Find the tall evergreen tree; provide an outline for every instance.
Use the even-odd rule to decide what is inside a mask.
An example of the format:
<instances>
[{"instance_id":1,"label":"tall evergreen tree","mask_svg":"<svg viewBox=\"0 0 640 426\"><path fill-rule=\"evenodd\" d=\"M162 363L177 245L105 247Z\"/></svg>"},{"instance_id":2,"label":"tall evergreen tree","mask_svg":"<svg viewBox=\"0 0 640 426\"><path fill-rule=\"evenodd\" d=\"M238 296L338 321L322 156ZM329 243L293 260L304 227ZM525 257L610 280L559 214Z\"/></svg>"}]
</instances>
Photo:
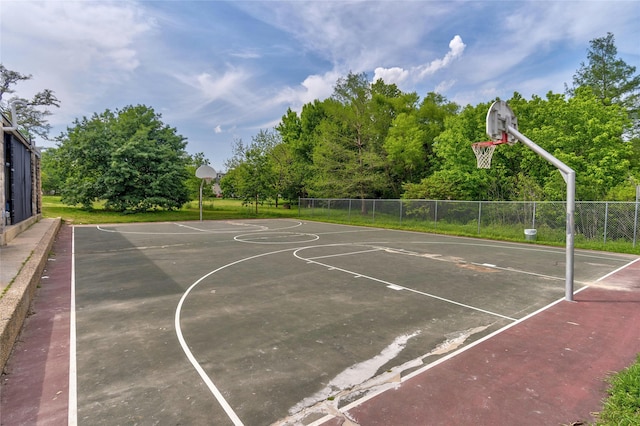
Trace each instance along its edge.
<instances>
[{"instance_id":1,"label":"tall evergreen tree","mask_svg":"<svg viewBox=\"0 0 640 426\"><path fill-rule=\"evenodd\" d=\"M628 64L622 59L617 56L618 52L615 43L615 36L610 32L604 37L597 38L590 41L590 47L587 53L587 62L582 62L573 79L573 87L566 89L569 95L574 96L577 88L586 86L591 88L598 99L605 105L617 104L623 107L628 113L633 125L632 135L637 137L640 133L640 74L636 74L636 67Z\"/></svg>"}]
</instances>

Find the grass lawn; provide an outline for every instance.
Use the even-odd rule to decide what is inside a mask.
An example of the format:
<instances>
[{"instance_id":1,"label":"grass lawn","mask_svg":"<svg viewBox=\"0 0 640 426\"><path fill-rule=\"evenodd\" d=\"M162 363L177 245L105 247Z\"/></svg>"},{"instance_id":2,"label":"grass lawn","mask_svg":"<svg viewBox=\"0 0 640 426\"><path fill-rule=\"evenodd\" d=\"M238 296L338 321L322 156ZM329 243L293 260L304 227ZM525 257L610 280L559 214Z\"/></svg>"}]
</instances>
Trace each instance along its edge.
<instances>
[{"instance_id":1,"label":"grass lawn","mask_svg":"<svg viewBox=\"0 0 640 426\"><path fill-rule=\"evenodd\" d=\"M636 362L626 369L614 375L609 379L610 387L608 391L609 396L604 403L604 408L599 414L599 420L596 425L610 425L625 426L640 425L640 355L639 354Z\"/></svg>"},{"instance_id":2,"label":"grass lawn","mask_svg":"<svg viewBox=\"0 0 640 426\"><path fill-rule=\"evenodd\" d=\"M100 203L95 203L93 211L86 211L78 207L62 205L58 196L43 196L43 216L48 218L61 217L66 223L79 224L95 224L118 223L176 221L195 221L200 219L199 201L190 202L181 209L173 211L156 211L144 213L122 213L106 211ZM637 361L628 368L610 378L609 396L604 403L597 425L640 425L640 353ZM239 200L212 199L203 201L202 220L210 220L262 218L298 218L298 208L287 209L280 205L276 208L273 204L259 205L257 215L254 206L243 206ZM582 248L623 252L640 254L640 247L631 249L630 244L602 246L602 243L576 242L575 246ZM385 226L382 220L377 223L361 225L408 229L425 232L435 232L435 229L426 229L410 225L403 228L396 225ZM473 230L457 229L440 229L442 233L473 236ZM492 235L479 235L484 238L514 240L498 231ZM340 220L323 218L331 222L357 224L350 219ZM317 221L324 221L321 216L306 218Z\"/></svg>"},{"instance_id":3,"label":"grass lawn","mask_svg":"<svg viewBox=\"0 0 640 426\"><path fill-rule=\"evenodd\" d=\"M199 201L193 201L186 204L182 209L170 211L162 210L139 213L123 213L105 210L102 203L94 203L93 210L84 210L77 206L69 206L62 204L59 196L43 196L43 217L51 218L60 217L67 223L78 224L129 223L140 222L185 221L194 221L200 219ZM266 203L258 206L258 214L255 213L255 206L243 206L239 200L216 199L203 200L202 220L216 220L246 218L259 218L297 217L297 209L284 209L281 204L277 207Z\"/></svg>"}]
</instances>

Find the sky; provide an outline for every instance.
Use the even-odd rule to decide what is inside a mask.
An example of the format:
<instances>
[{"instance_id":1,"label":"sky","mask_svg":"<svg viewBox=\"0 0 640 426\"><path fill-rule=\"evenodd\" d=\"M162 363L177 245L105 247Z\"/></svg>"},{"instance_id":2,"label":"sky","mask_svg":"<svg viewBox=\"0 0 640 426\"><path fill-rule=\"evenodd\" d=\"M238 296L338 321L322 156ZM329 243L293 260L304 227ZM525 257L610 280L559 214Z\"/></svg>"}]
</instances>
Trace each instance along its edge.
<instances>
[{"instance_id":1,"label":"sky","mask_svg":"<svg viewBox=\"0 0 640 426\"><path fill-rule=\"evenodd\" d=\"M142 1L0 0L0 62L7 68L33 77L14 86L17 96L28 97L44 89L52 89L62 105L49 118L52 139L67 131L77 119L132 105L146 105L162 116L162 121L186 138L188 154L203 153L217 171L226 171L225 162L233 156L234 141L249 142L259 131L275 128L289 107L299 113L305 103L330 97L337 80L350 72L364 73L373 81L380 78L406 92L416 92L422 99L428 92L437 92L462 106L510 98L516 91L528 99L535 95L543 97L549 92L563 93L582 63L586 62L591 40L614 33L618 56L640 72L640 1L265 1ZM55 141L35 139L37 147L55 147Z\"/></svg>"}]
</instances>

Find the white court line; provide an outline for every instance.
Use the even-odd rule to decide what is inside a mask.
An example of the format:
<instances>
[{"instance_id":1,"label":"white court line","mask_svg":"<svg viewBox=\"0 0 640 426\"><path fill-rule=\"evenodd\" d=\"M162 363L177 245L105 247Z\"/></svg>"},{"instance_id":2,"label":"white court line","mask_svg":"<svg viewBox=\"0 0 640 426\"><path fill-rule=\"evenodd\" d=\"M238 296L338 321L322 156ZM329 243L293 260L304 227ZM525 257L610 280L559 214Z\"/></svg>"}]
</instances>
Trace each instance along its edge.
<instances>
[{"instance_id":1,"label":"white court line","mask_svg":"<svg viewBox=\"0 0 640 426\"><path fill-rule=\"evenodd\" d=\"M71 284L70 307L70 320L69 343L69 385L68 418L68 426L77 426L77 371L76 348L76 321L75 288L75 227L72 227L71 265Z\"/></svg>"},{"instance_id":2,"label":"white court line","mask_svg":"<svg viewBox=\"0 0 640 426\"><path fill-rule=\"evenodd\" d=\"M235 426L243 426L242 422L235 412L198 362L185 341L181 328L180 319L182 307L187 297L192 290L205 279L219 271L246 261L274 254L290 251L295 249L288 248L281 250L260 254L238 260L220 267L210 272L203 276L191 285L183 294L177 306L175 314L174 321L176 332L180 345L188 359L192 365L226 413Z\"/></svg>"},{"instance_id":3,"label":"white court line","mask_svg":"<svg viewBox=\"0 0 640 426\"><path fill-rule=\"evenodd\" d=\"M342 231L330 231L318 233L315 234L319 235L326 235L341 234L354 233L373 232L388 231L388 229L378 228L368 228L360 230Z\"/></svg>"},{"instance_id":4,"label":"white court line","mask_svg":"<svg viewBox=\"0 0 640 426\"><path fill-rule=\"evenodd\" d=\"M366 242L362 244L398 244L453 245L473 246L514 250L537 252L557 254L565 254L564 248L552 248L554 247L543 248L532 246L522 243L512 243L506 246L504 242L493 242L489 240L485 243L458 242L444 241L390 241L377 241ZM596 255L583 252L576 250L574 255L587 258L604 259L614 261L626 261L619 256L609 255L608 257L605 253ZM449 236L437 234L438 237L448 237L454 239L480 240L473 237L463 237ZM393 230L399 232L407 232L411 233L415 231ZM396 250L407 250L403 248L393 249Z\"/></svg>"},{"instance_id":5,"label":"white court line","mask_svg":"<svg viewBox=\"0 0 640 426\"><path fill-rule=\"evenodd\" d=\"M401 378L400 383L404 383L412 378L421 374L455 357L468 350L529 319L549 309L559 303L566 301L563 297L514 322L507 325L441 358L420 368ZM345 413L371 399L389 390L386 387L381 389L367 394L363 397L352 402L339 409L339 413ZM622 270L639 261L640 257L604 275L594 282L598 282L607 278L613 274ZM306 426L319 426L336 417L334 414L328 414L323 417ZM586 286L575 291L574 294L580 293L590 287ZM567 302L571 304L577 302Z\"/></svg>"},{"instance_id":6,"label":"white court line","mask_svg":"<svg viewBox=\"0 0 640 426\"><path fill-rule=\"evenodd\" d=\"M565 281L565 277L561 277L549 275L541 274L533 272L517 269L509 267L501 267L496 265L484 263L480 264L481 263L470 262L470 264L474 265L487 267L498 270L502 270L508 272L513 272L521 274L534 276L542 278L561 281ZM586 283L578 280L574 280L574 282L585 285Z\"/></svg>"},{"instance_id":7,"label":"white court line","mask_svg":"<svg viewBox=\"0 0 640 426\"><path fill-rule=\"evenodd\" d=\"M442 357L437 360L422 367L401 378L399 383L403 383L414 377L419 375L450 359L455 357L489 339L542 312L563 301L564 298L557 300L538 310L499 329L461 348ZM339 409L342 414L387 391L387 388L381 388L380 390L374 391L362 397ZM332 414L328 414L321 418L306 426L318 426L336 417Z\"/></svg>"},{"instance_id":8,"label":"white court line","mask_svg":"<svg viewBox=\"0 0 640 426\"><path fill-rule=\"evenodd\" d=\"M305 258L298 255L298 252L308 248L308 247L296 249L293 254L296 258L328 268L331 270L337 270L352 275L368 279L372 281L381 283L388 287L395 289L401 288L408 291L459 306L502 318L512 321L516 321L516 319L500 314L462 303L435 295L410 288L363 274L315 261L313 258ZM333 244L329 246L336 246L340 244ZM320 247L324 247L322 246L315 246L312 248Z\"/></svg>"},{"instance_id":9,"label":"white court line","mask_svg":"<svg viewBox=\"0 0 640 426\"><path fill-rule=\"evenodd\" d=\"M336 254L321 256L313 257L307 259L311 260L320 259L335 257L339 257L357 254L358 254L381 251L386 250L382 248L373 248L375 249L366 250Z\"/></svg>"},{"instance_id":10,"label":"white court line","mask_svg":"<svg viewBox=\"0 0 640 426\"><path fill-rule=\"evenodd\" d=\"M315 234L294 232L289 231L271 230L236 235L233 239L239 242L253 244L260 244L267 245L280 244L307 243L319 240L319 236ZM296 241L282 241L284 239L295 237L299 237L301 236L306 237L309 239ZM280 239L281 241L268 241L271 240L275 240Z\"/></svg>"},{"instance_id":11,"label":"white court line","mask_svg":"<svg viewBox=\"0 0 640 426\"><path fill-rule=\"evenodd\" d=\"M639 261L640 261L640 258L638 258L620 267L615 270L610 272L597 280L594 282L598 282L601 281L618 272L626 268Z\"/></svg>"},{"instance_id":12,"label":"white court line","mask_svg":"<svg viewBox=\"0 0 640 426\"><path fill-rule=\"evenodd\" d=\"M96 226L97 229L103 232L126 234L153 235L193 235L205 233L213 234L236 233L240 231L239 229L208 229L200 228L176 222L163 222L163 223L185 228L190 229L197 232L159 232L137 231L127 231L102 228L100 224ZM293 225L280 228L269 228L268 226L248 223L234 222L227 221L226 223L235 226L241 226L257 228L253 230L253 232L276 231L295 228L303 225L303 223L295 220ZM245 228L242 232L246 232Z\"/></svg>"}]
</instances>

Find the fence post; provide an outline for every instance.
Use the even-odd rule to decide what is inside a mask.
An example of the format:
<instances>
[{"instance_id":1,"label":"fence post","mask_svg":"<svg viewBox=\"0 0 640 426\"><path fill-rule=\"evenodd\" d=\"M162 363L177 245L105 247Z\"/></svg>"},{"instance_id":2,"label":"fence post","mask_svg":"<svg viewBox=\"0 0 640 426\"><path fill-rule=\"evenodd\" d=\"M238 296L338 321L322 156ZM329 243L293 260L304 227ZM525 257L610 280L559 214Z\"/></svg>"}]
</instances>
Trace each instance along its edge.
<instances>
[{"instance_id":1,"label":"fence post","mask_svg":"<svg viewBox=\"0 0 640 426\"><path fill-rule=\"evenodd\" d=\"M375 223L375 209L376 201L377 200L373 199L372 216L372 222Z\"/></svg>"},{"instance_id":2,"label":"fence post","mask_svg":"<svg viewBox=\"0 0 640 426\"><path fill-rule=\"evenodd\" d=\"M348 219L350 223L351 209L352 200L350 197L349 199L349 203L348 214Z\"/></svg>"},{"instance_id":3,"label":"fence post","mask_svg":"<svg viewBox=\"0 0 640 426\"><path fill-rule=\"evenodd\" d=\"M636 239L638 220L638 206L640 195L640 185L636 185L636 196L635 205L634 222L633 243L633 248L637 247L636 246Z\"/></svg>"},{"instance_id":4,"label":"fence post","mask_svg":"<svg viewBox=\"0 0 640 426\"><path fill-rule=\"evenodd\" d=\"M400 218L399 223L402 224L402 210L403 206L402 204L402 200L399 200L399 206Z\"/></svg>"},{"instance_id":5,"label":"fence post","mask_svg":"<svg viewBox=\"0 0 640 426\"><path fill-rule=\"evenodd\" d=\"M607 234L608 215L608 202L609 201L605 202L605 208L604 227L604 231L603 244L606 244Z\"/></svg>"},{"instance_id":6,"label":"fence post","mask_svg":"<svg viewBox=\"0 0 640 426\"><path fill-rule=\"evenodd\" d=\"M435 200L435 215L434 219L435 221L434 228L437 229L438 217L438 200Z\"/></svg>"},{"instance_id":7,"label":"fence post","mask_svg":"<svg viewBox=\"0 0 640 426\"><path fill-rule=\"evenodd\" d=\"M477 233L479 236L480 232L481 214L482 210L482 201L479 201L478 218Z\"/></svg>"},{"instance_id":8,"label":"fence post","mask_svg":"<svg viewBox=\"0 0 640 426\"><path fill-rule=\"evenodd\" d=\"M532 224L532 229L534 229L536 228L535 224L536 220L536 201L534 201L533 204Z\"/></svg>"}]
</instances>

